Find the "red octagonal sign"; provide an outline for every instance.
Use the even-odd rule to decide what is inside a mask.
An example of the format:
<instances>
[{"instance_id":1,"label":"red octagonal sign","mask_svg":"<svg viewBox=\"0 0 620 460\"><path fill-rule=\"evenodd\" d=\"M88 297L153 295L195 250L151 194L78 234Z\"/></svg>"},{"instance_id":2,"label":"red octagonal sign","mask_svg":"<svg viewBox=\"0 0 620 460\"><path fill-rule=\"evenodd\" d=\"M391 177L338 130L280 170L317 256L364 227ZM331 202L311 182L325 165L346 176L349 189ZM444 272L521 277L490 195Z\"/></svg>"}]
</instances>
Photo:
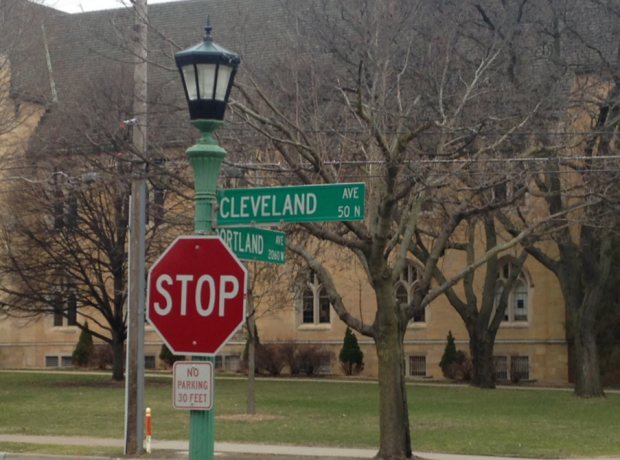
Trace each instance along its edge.
<instances>
[{"instance_id":1,"label":"red octagonal sign","mask_svg":"<svg viewBox=\"0 0 620 460\"><path fill-rule=\"evenodd\" d=\"M149 322L157 331L172 352L179 355L212 356L216 354L245 322L247 271L243 265L218 236L183 236L176 239L153 265L149 273L148 281L147 318Z\"/></svg>"}]
</instances>

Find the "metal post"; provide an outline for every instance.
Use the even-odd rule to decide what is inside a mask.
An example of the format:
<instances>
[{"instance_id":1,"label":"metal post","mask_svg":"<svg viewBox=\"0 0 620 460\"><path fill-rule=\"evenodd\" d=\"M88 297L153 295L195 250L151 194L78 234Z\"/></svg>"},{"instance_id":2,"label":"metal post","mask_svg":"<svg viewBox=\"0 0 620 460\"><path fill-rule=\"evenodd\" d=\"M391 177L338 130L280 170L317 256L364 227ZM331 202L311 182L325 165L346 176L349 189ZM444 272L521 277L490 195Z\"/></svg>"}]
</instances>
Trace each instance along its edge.
<instances>
[{"instance_id":1,"label":"metal post","mask_svg":"<svg viewBox=\"0 0 620 460\"><path fill-rule=\"evenodd\" d=\"M125 454L134 455L142 452L144 435L144 337L145 285L145 243L146 195L145 161L135 163L137 172L132 179L131 194L132 206L130 218L129 252L128 333L126 371L126 395ZM147 148L147 0L135 0L135 28L136 32L134 82L134 98L133 105L135 121L133 128L133 144L137 154L146 157Z\"/></svg>"},{"instance_id":2,"label":"metal post","mask_svg":"<svg viewBox=\"0 0 620 460\"><path fill-rule=\"evenodd\" d=\"M216 197L217 180L221 163L226 154L225 150L219 146L213 137L214 130L223 125L223 121L213 120L192 120L191 123L202 133L199 141L186 152L194 171L195 189L195 233L200 234L213 234L213 207ZM189 460L214 460L214 404L212 409L207 411L190 411ZM209 361L214 364L214 359L194 356L192 361Z\"/></svg>"}]
</instances>

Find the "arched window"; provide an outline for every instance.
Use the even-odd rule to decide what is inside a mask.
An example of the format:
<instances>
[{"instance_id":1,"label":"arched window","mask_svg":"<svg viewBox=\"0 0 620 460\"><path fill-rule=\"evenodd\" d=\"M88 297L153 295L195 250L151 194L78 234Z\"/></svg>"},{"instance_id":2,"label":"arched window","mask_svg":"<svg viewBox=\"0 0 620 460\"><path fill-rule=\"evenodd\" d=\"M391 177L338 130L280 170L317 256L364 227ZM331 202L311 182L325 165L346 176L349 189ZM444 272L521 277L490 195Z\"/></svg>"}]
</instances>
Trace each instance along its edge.
<instances>
[{"instance_id":1,"label":"arched window","mask_svg":"<svg viewBox=\"0 0 620 460\"><path fill-rule=\"evenodd\" d=\"M318 278L314 272L311 272L307 283L302 293L302 324L328 324L331 322L330 311L330 304L326 289L319 283Z\"/></svg>"},{"instance_id":2,"label":"arched window","mask_svg":"<svg viewBox=\"0 0 620 460\"><path fill-rule=\"evenodd\" d=\"M415 266L410 261L401 274L398 281L395 285L395 293L397 300L400 304L410 304L417 282L418 276L418 272ZM412 319L413 323L426 323L426 310L415 313Z\"/></svg>"},{"instance_id":3,"label":"arched window","mask_svg":"<svg viewBox=\"0 0 620 460\"><path fill-rule=\"evenodd\" d=\"M527 322L529 318L528 291L528 285L526 276L523 270L519 273L517 280L510 293L507 300L507 304L503 320L505 322L517 323L522 322ZM513 262L509 259L504 259L500 261L498 272L498 280L496 286L494 306L496 309L497 307L505 285L511 275L516 268Z\"/></svg>"}]
</instances>

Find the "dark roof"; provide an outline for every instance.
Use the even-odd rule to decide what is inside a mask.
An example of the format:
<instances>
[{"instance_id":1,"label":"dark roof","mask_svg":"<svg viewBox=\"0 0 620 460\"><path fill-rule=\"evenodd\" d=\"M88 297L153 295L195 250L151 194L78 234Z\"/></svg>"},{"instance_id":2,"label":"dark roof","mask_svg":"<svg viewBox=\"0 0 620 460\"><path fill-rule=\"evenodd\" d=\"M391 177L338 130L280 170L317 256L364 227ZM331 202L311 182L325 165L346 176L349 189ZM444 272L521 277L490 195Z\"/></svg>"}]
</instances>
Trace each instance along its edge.
<instances>
[{"instance_id":1,"label":"dark roof","mask_svg":"<svg viewBox=\"0 0 620 460\"><path fill-rule=\"evenodd\" d=\"M240 55L244 66L262 65L266 58L275 54L279 40L286 40L281 0L188 0L184 1L149 5L149 64L148 68L149 136L152 142L173 142L177 136L185 137L189 128L180 81L173 58L175 52L196 44L202 39L207 18L210 14L213 29L212 34L216 42ZM133 43L135 14L132 8L72 14L50 15L44 19L51 64L51 73L47 67L42 43L33 59L38 65L37 71L20 62L21 73L35 73L40 96L52 101L51 82L55 85L58 100L52 112L44 121L47 126L40 129L39 136L59 135L59 126L67 120L65 115L53 122L54 114L98 104L90 99L99 99L103 93L131 96L133 87ZM125 113L121 110L117 117L118 123L132 111ZM77 141L78 133L74 133L73 140ZM76 103L80 98L84 103Z\"/></svg>"},{"instance_id":2,"label":"dark roof","mask_svg":"<svg viewBox=\"0 0 620 460\"><path fill-rule=\"evenodd\" d=\"M65 138L79 144L85 130L94 128L97 122L109 118L108 125L112 127L126 116L130 119L133 82L133 63L132 59L134 11L130 8L67 15L38 5L31 10L42 13L41 20L45 25L51 65L48 70L41 28L32 26L32 39L27 49L14 64L16 85L25 93L51 101L52 81L57 91L58 102L41 127L40 137L58 136L63 125L74 125L72 135ZM297 9L308 3L301 0L186 0L149 6L149 136L151 143L183 142L188 132L187 116L179 79L173 60L174 52L195 44L201 39L207 15L211 16L214 40L219 44L241 56L242 66L257 72L268 72L269 67L296 37L298 24L287 19L288 8ZM567 0L563 9L558 15L563 33L561 38L562 54L567 69L591 71L615 65L619 31L618 18L593 1ZM528 72L545 74L544 64L553 45L553 21L546 19L543 2L530 2L524 14L521 41L529 50L532 65ZM482 0L477 3L487 7L492 14L499 2ZM570 85L570 75L566 74L566 82L560 87L565 88ZM79 113L85 107L90 107L88 116Z\"/></svg>"}]
</instances>

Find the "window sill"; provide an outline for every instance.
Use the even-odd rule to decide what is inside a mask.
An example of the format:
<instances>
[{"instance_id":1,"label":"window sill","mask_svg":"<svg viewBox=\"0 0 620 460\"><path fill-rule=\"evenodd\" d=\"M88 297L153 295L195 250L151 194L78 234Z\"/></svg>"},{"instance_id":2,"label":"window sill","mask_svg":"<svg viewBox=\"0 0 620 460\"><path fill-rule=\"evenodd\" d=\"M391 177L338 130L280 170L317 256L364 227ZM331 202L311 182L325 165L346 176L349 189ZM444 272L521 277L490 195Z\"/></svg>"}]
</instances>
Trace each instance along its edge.
<instances>
[{"instance_id":1,"label":"window sill","mask_svg":"<svg viewBox=\"0 0 620 460\"><path fill-rule=\"evenodd\" d=\"M297 329L301 331L320 331L331 330L332 325L330 324L332 323L321 323L319 324L301 324Z\"/></svg>"},{"instance_id":2,"label":"window sill","mask_svg":"<svg viewBox=\"0 0 620 460\"><path fill-rule=\"evenodd\" d=\"M69 333L75 334L78 330L78 326L52 326L52 328L51 328L54 332Z\"/></svg>"},{"instance_id":3,"label":"window sill","mask_svg":"<svg viewBox=\"0 0 620 460\"><path fill-rule=\"evenodd\" d=\"M427 323L425 322L413 322L415 323L410 322L407 326L407 329L423 329L427 328Z\"/></svg>"},{"instance_id":4,"label":"window sill","mask_svg":"<svg viewBox=\"0 0 620 460\"><path fill-rule=\"evenodd\" d=\"M500 328L528 328L531 326L529 322L529 321L510 322L506 321L507 322L503 322L500 324Z\"/></svg>"}]
</instances>

